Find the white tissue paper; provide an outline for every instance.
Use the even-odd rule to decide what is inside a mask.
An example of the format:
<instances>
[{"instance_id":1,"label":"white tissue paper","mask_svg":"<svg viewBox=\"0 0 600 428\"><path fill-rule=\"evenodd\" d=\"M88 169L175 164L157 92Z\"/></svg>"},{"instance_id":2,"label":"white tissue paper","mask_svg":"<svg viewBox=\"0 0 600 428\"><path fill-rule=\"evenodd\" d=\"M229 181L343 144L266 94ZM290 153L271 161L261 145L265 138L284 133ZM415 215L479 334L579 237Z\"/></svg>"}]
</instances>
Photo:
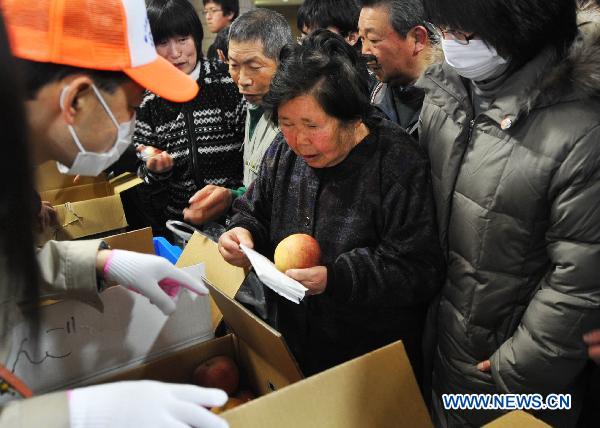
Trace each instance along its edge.
<instances>
[{"instance_id":1,"label":"white tissue paper","mask_svg":"<svg viewBox=\"0 0 600 428\"><path fill-rule=\"evenodd\" d=\"M253 267L257 275L262 282L278 294L297 304L303 299L307 290L302 284L279 271L271 261L262 255L244 245L240 245L240 249L245 253Z\"/></svg>"}]
</instances>

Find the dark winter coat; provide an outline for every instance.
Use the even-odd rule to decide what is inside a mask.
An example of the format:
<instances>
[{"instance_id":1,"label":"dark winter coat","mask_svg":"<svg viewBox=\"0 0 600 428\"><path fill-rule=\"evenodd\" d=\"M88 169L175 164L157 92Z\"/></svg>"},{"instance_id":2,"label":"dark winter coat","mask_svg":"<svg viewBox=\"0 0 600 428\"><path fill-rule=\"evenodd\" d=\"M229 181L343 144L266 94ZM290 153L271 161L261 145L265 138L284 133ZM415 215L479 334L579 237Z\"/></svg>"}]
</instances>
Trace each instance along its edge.
<instances>
[{"instance_id":1,"label":"dark winter coat","mask_svg":"<svg viewBox=\"0 0 600 428\"><path fill-rule=\"evenodd\" d=\"M320 295L306 297L300 306L278 297L279 326L305 374L315 373L399 339L403 339L416 370L420 368L420 346L424 309L439 287L442 258L437 237L427 161L415 142L401 128L389 121L373 117L366 123L371 133L339 164L330 168L313 169L292 151L280 135L266 153L257 179L245 195L234 203L235 214L230 227L243 227L251 232L257 249L268 257L272 257L275 247L283 238L295 233L306 233L315 237L322 248L322 263L329 270L326 291Z\"/></svg>"},{"instance_id":2,"label":"dark winter coat","mask_svg":"<svg viewBox=\"0 0 600 428\"><path fill-rule=\"evenodd\" d=\"M553 50L546 49L507 79L488 109L475 118L465 82L446 64L431 67L419 82L426 92L421 118L420 141L429 153L442 247L447 257L447 279L442 291L437 325L438 336L433 387L438 396L447 393L573 393L573 407L578 408L587 354L581 335L600 326L600 77L600 28L591 23L583 26L581 36L573 43L567 58L559 62ZM449 425L481 425L498 416L498 411L446 412ZM571 426L577 421L577 410L537 414L554 426ZM491 373L477 371L477 363L490 359Z\"/></svg>"}]
</instances>

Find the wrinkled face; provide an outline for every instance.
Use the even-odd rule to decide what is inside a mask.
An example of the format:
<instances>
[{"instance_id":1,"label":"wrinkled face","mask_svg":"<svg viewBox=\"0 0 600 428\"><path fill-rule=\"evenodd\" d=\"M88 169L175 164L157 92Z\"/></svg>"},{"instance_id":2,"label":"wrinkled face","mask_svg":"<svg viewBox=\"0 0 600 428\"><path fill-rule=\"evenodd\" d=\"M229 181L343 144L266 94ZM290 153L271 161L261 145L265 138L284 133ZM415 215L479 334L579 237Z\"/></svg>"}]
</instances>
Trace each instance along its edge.
<instances>
[{"instance_id":1,"label":"wrinkled face","mask_svg":"<svg viewBox=\"0 0 600 428\"><path fill-rule=\"evenodd\" d=\"M312 95L303 95L292 99L280 105L278 109L279 127L289 147L312 168L321 168L330 167L340 163L346 158L354 146L354 133L343 127L338 119L332 117L327 114Z\"/></svg>"},{"instance_id":2,"label":"wrinkled face","mask_svg":"<svg viewBox=\"0 0 600 428\"><path fill-rule=\"evenodd\" d=\"M159 55L164 58L180 70L187 74L190 74L196 66L198 60L195 42L191 35L172 37L167 39L158 41L156 45L156 50Z\"/></svg>"},{"instance_id":3,"label":"wrinkled face","mask_svg":"<svg viewBox=\"0 0 600 428\"><path fill-rule=\"evenodd\" d=\"M258 41L238 42L230 39L228 56L229 58L229 71L231 76L238 87L239 92L252 104L258 105L262 102L262 98L268 93L270 84L277 68L277 61L264 55L262 42Z\"/></svg>"},{"instance_id":4,"label":"wrinkled face","mask_svg":"<svg viewBox=\"0 0 600 428\"><path fill-rule=\"evenodd\" d=\"M370 62L369 66L381 82L397 82L406 85L414 80L411 70L411 64L413 60L413 47L408 38L404 38L397 34L391 24L388 9L384 6L369 8L362 8L359 19L359 35L362 42L362 54L373 55L377 61Z\"/></svg>"},{"instance_id":5,"label":"wrinkled face","mask_svg":"<svg viewBox=\"0 0 600 428\"><path fill-rule=\"evenodd\" d=\"M219 4L212 2L208 2L204 7L204 15L206 19L209 30L213 33L217 33L217 32L231 24L233 18L233 14L224 15L222 8Z\"/></svg>"}]
</instances>

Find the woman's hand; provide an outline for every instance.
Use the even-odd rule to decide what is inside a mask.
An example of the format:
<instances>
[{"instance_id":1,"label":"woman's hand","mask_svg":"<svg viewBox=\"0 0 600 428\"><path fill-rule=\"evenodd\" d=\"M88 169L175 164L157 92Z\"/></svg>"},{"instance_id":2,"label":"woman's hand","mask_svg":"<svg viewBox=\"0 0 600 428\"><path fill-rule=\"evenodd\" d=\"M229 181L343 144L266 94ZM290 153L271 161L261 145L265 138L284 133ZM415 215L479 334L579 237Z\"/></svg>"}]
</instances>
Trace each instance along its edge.
<instances>
[{"instance_id":1,"label":"woman's hand","mask_svg":"<svg viewBox=\"0 0 600 428\"><path fill-rule=\"evenodd\" d=\"M325 291L327 284L327 268L324 266L316 266L316 267L301 269L290 269L285 272L286 275L304 285L308 290L306 295L316 295L321 294Z\"/></svg>"},{"instance_id":2,"label":"woman's hand","mask_svg":"<svg viewBox=\"0 0 600 428\"><path fill-rule=\"evenodd\" d=\"M600 330L594 330L584 335L583 338L584 342L588 345L588 353L589 357L595 361L596 363L600 365Z\"/></svg>"},{"instance_id":3,"label":"woman's hand","mask_svg":"<svg viewBox=\"0 0 600 428\"><path fill-rule=\"evenodd\" d=\"M152 173L164 173L169 171L173 168L174 162L172 157L165 151L161 151L157 153L150 156L145 159L146 164L146 168ZM138 153L141 153L148 149L154 149L153 147L149 146L140 145L136 149ZM156 148L155 150L158 152Z\"/></svg>"},{"instance_id":4,"label":"woman's hand","mask_svg":"<svg viewBox=\"0 0 600 428\"><path fill-rule=\"evenodd\" d=\"M221 235L218 245L219 250L224 259L229 263L235 266L245 268L250 266L250 262L244 253L240 250L240 243L250 248L254 248L253 238L250 232L246 229L240 227L236 227Z\"/></svg>"}]
</instances>

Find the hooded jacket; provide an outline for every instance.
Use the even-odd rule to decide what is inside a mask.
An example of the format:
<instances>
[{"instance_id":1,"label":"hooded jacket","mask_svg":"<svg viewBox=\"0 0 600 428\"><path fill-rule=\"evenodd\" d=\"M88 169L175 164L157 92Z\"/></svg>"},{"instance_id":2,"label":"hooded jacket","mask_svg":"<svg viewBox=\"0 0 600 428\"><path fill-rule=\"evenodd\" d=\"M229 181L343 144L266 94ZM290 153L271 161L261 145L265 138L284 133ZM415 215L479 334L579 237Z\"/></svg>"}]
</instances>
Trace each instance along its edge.
<instances>
[{"instance_id":1,"label":"hooded jacket","mask_svg":"<svg viewBox=\"0 0 600 428\"><path fill-rule=\"evenodd\" d=\"M508 78L487 110L475 117L465 82L446 64L432 66L418 82L426 94L421 115L420 138L430 157L441 243L447 259L447 279L441 294L437 324L437 348L435 353L433 388L438 398L449 393L571 393L573 411L539 412L537 416L556 426L571 426L576 424L587 354L581 335L600 326L600 103L600 26L596 15L582 12L580 30L567 55L559 60L552 49L544 50ZM445 423L451 426L482 425L499 416L501 412L473 410L444 413ZM491 373L481 372L475 366L488 358L491 362Z\"/></svg>"}]
</instances>

